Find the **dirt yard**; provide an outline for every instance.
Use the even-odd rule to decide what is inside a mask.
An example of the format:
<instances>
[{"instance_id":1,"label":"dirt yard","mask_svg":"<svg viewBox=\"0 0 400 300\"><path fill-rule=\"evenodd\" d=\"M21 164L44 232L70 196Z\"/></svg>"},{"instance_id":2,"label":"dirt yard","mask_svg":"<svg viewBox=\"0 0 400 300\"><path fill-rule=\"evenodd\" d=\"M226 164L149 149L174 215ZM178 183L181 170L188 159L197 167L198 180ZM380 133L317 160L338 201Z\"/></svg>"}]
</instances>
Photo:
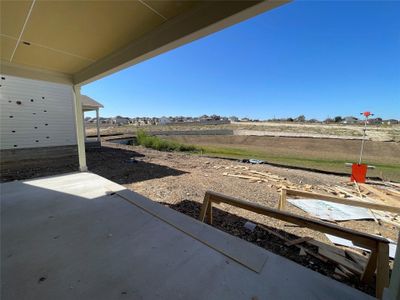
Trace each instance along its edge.
<instances>
[{"instance_id":1,"label":"dirt yard","mask_svg":"<svg viewBox=\"0 0 400 300\"><path fill-rule=\"evenodd\" d=\"M228 177L222 174L228 170L240 166L250 166L254 170L272 173L286 178L292 182L301 185L334 185L348 180L348 178L305 171L282 168L265 165L252 165L223 159L195 156L190 154L161 152L136 146L121 145L105 142L102 148L88 150L87 157L89 170L124 186L162 204L195 218L198 218L204 195L207 190L215 191L271 207L276 207L279 194L276 187L265 183L253 182L244 179ZM329 240L321 233L225 205L221 204L214 208L214 226L221 230L225 231L292 260L314 270L372 294L374 293L373 285L362 284L357 277L341 278L334 273L335 265L331 263L324 263L311 256L299 256L299 250L295 247L285 246L284 241L257 226L253 232L243 226L248 220L256 224L260 224L290 239L298 237L310 236L317 240L330 244ZM25 165L25 169L16 173L6 168L2 169L1 180L5 181L43 176L75 171L77 167L76 160L55 161L50 167L46 162L35 161ZM350 221L337 223L341 226L365 232L378 234L397 241L398 230L395 226L384 223L380 225L371 220L369 221ZM288 211L301 215L308 216L305 212L289 204Z\"/></svg>"},{"instance_id":2,"label":"dirt yard","mask_svg":"<svg viewBox=\"0 0 400 300\"><path fill-rule=\"evenodd\" d=\"M146 125L138 126L131 124L120 126L108 124L101 124L101 134L131 133L135 133L139 128L148 131L191 131L218 130L233 130L235 135L272 135L281 134L294 137L329 137L339 139L349 139L353 138L360 139L363 135L363 125L333 124L324 124L316 123L314 124L276 122L234 122L230 124L212 125L193 124L187 125L183 123L179 125ZM367 138L372 141L389 141L400 142L400 124L392 125L368 125ZM95 124L86 124L86 130L88 135L96 135L96 128Z\"/></svg>"},{"instance_id":3,"label":"dirt yard","mask_svg":"<svg viewBox=\"0 0 400 300\"><path fill-rule=\"evenodd\" d=\"M237 148L268 153L272 156L281 156L285 154L291 157L306 158L319 158L329 160L348 160L349 162L356 161L359 157L361 141L357 140L348 140L304 138L270 137L250 136L169 136L168 138L182 143L209 146ZM400 164L400 144L393 142L370 142L366 143L363 157L366 162L388 164Z\"/></svg>"},{"instance_id":4,"label":"dirt yard","mask_svg":"<svg viewBox=\"0 0 400 300\"><path fill-rule=\"evenodd\" d=\"M180 143L194 145L202 147L213 156L220 156L242 158L256 158L265 160L272 163L309 168L340 173L350 173L350 168L345 166L345 162L357 162L359 158L359 154L361 142L357 140L333 139L303 138L276 137L256 136L187 136L182 135L178 136L174 136L162 137ZM382 177L388 180L400 181L400 143L394 142L388 142L368 141L365 145L363 158L363 162L376 167L368 172L368 176L375 177Z\"/></svg>"},{"instance_id":5,"label":"dirt yard","mask_svg":"<svg viewBox=\"0 0 400 300\"><path fill-rule=\"evenodd\" d=\"M150 133L159 134L161 138L172 140L186 144L191 144L202 148L204 153L209 156L239 158L245 159L254 158L277 164L338 173L350 173L350 168L345 166L345 163L358 162L362 135L362 126L356 125L332 124L303 124L289 123L255 122L249 123L241 122L232 124L214 125L189 125L141 126L127 125L123 126L109 125L103 125L101 132L104 136L116 134L135 135L138 129L142 129ZM386 126L375 126L369 125L367 132L367 140L364 151L363 162L377 167L368 171L368 176L400 182L400 125ZM89 123L86 130L88 135L95 133L95 128ZM279 134L279 136L265 136L267 132ZM232 133L216 134L218 130ZM250 134L245 136L244 132Z\"/></svg>"}]
</instances>

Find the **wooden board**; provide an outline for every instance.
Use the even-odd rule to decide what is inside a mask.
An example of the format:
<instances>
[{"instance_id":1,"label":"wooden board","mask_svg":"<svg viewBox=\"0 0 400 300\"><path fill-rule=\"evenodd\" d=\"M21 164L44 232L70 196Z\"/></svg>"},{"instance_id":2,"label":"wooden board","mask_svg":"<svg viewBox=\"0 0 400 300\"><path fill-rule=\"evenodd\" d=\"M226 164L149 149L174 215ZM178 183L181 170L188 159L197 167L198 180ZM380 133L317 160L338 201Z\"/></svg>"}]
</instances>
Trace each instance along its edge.
<instances>
[{"instance_id":1,"label":"wooden board","mask_svg":"<svg viewBox=\"0 0 400 300\"><path fill-rule=\"evenodd\" d=\"M318 253L323 256L336 263L342 265L351 271L358 275L361 275L363 271L360 266L359 266L355 263L339 255L324 248L319 248L319 249Z\"/></svg>"},{"instance_id":2,"label":"wooden board","mask_svg":"<svg viewBox=\"0 0 400 300\"><path fill-rule=\"evenodd\" d=\"M364 270L368 262L368 258L367 258L352 251L346 250L346 254L351 258Z\"/></svg>"},{"instance_id":3,"label":"wooden board","mask_svg":"<svg viewBox=\"0 0 400 300\"><path fill-rule=\"evenodd\" d=\"M215 192L207 191L206 193L209 197L210 201L218 203L222 202L257 213L294 224L307 227L311 229L330 234L347 239L351 240L358 245L372 250L376 248L376 243L390 243L387 239L343 227L318 220L301 216L291 213L267 207L259 204L246 201L223 195Z\"/></svg>"},{"instance_id":4,"label":"wooden board","mask_svg":"<svg viewBox=\"0 0 400 300\"><path fill-rule=\"evenodd\" d=\"M307 242L307 243L318 247L319 248L324 248L329 251L333 252L343 257L346 255L344 250L335 246L332 246L322 242L313 239L308 241Z\"/></svg>"},{"instance_id":5,"label":"wooden board","mask_svg":"<svg viewBox=\"0 0 400 300\"><path fill-rule=\"evenodd\" d=\"M361 187L365 189L379 197L382 201L388 202L392 204L396 204L397 200L390 196L385 194L384 192L370 185L366 184L360 184Z\"/></svg>"},{"instance_id":6,"label":"wooden board","mask_svg":"<svg viewBox=\"0 0 400 300\"><path fill-rule=\"evenodd\" d=\"M290 246L299 244L310 240L312 238L310 237L302 237L297 239L296 239L285 243L286 246Z\"/></svg>"}]
</instances>

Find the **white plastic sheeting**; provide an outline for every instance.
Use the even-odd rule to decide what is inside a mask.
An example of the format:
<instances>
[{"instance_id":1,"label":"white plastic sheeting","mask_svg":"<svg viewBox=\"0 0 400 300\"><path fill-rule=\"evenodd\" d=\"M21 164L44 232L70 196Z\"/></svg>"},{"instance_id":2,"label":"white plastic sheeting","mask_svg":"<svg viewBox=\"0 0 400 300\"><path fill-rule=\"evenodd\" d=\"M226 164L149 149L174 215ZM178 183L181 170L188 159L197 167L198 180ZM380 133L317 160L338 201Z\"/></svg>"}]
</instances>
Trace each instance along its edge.
<instances>
[{"instance_id":1,"label":"white plastic sheeting","mask_svg":"<svg viewBox=\"0 0 400 300\"><path fill-rule=\"evenodd\" d=\"M368 208L356 207L347 205L329 202L320 200L308 199L289 199L288 201L292 204L308 213L313 216L324 220L328 220L343 221L347 220L368 219L373 219L373 216Z\"/></svg>"},{"instance_id":2,"label":"white plastic sheeting","mask_svg":"<svg viewBox=\"0 0 400 300\"><path fill-rule=\"evenodd\" d=\"M342 238L338 237L333 235L325 234L330 241L335 244L338 245L346 246L347 247L360 249L365 251L370 252L370 250L365 248L364 248L354 245L352 241ZM390 258L394 258L395 257L397 245L392 240L388 239L390 241L389 248L389 256Z\"/></svg>"}]
</instances>

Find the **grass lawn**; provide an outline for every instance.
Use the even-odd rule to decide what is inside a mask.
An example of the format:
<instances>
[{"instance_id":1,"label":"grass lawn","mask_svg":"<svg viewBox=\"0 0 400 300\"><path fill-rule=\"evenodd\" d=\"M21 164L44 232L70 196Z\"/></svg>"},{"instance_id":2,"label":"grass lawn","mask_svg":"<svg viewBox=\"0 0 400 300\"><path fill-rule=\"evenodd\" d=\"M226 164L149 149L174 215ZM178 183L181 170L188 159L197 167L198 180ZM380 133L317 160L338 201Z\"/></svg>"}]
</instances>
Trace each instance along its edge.
<instances>
[{"instance_id":1,"label":"grass lawn","mask_svg":"<svg viewBox=\"0 0 400 300\"><path fill-rule=\"evenodd\" d=\"M207 155L217 157L224 157L242 159L254 158L267 161L268 162L291 166L310 168L327 171L345 173L351 174L351 168L345 166L345 163L350 161L340 160L336 160L317 158L293 157L289 155L281 154L283 155L271 155L265 152L227 147L201 146L204 155ZM379 177L383 176L383 179L400 182L400 165L376 163L372 161L365 161L368 165L373 165L377 168L374 170L368 170L368 176L375 177Z\"/></svg>"},{"instance_id":2,"label":"grass lawn","mask_svg":"<svg viewBox=\"0 0 400 300\"><path fill-rule=\"evenodd\" d=\"M253 158L263 160L267 162L279 164L286 166L292 166L315 169L325 171L351 174L351 168L345 166L345 162L351 162L351 160L345 160L337 154L333 153L332 151L328 152L318 151L313 153L291 152L281 146L280 148L273 147L268 148L264 147L252 149L250 145L246 146L242 144L240 149L234 146L220 145L191 144L177 140L161 138L157 136L150 135L143 131L139 131L137 135L137 144L161 151L183 151L197 155L201 154L216 157L226 158L247 159ZM373 156L376 158L363 161L365 163L377 167L373 170L368 170L368 176L373 177L379 177L385 180L400 182L400 161L398 164L390 162L385 163L385 160L376 160L383 158L380 156ZM278 149L280 151L272 151Z\"/></svg>"}]
</instances>

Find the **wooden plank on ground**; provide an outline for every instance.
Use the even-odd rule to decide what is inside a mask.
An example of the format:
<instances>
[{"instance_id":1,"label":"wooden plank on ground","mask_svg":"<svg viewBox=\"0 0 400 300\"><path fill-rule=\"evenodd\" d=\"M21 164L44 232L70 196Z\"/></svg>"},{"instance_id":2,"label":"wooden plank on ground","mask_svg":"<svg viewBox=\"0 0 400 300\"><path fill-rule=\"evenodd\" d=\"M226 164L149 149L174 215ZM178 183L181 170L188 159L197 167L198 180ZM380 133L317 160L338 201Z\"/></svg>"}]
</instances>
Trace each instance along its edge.
<instances>
[{"instance_id":1,"label":"wooden plank on ground","mask_svg":"<svg viewBox=\"0 0 400 300\"><path fill-rule=\"evenodd\" d=\"M300 249L300 251L299 255L304 255L304 252L326 263L329 261L324 257L321 256L306 248L299 245L295 245L296 247ZM280 238L286 242L290 242L291 241L282 235L274 231L273 231L262 225L258 225L260 228L266 231L271 234L276 236L279 238Z\"/></svg>"},{"instance_id":2,"label":"wooden plank on ground","mask_svg":"<svg viewBox=\"0 0 400 300\"><path fill-rule=\"evenodd\" d=\"M312 240L307 241L307 243L313 245L313 246L317 246L319 248L324 248L329 251L333 252L343 257L347 256L346 255L344 250L335 246L332 246L328 244L312 239Z\"/></svg>"},{"instance_id":3,"label":"wooden plank on ground","mask_svg":"<svg viewBox=\"0 0 400 300\"><path fill-rule=\"evenodd\" d=\"M346 254L352 259L363 269L365 269L368 262L368 259L365 257L350 250L346 250Z\"/></svg>"},{"instance_id":4,"label":"wooden plank on ground","mask_svg":"<svg viewBox=\"0 0 400 300\"><path fill-rule=\"evenodd\" d=\"M253 170L249 170L248 172L263 176L277 180L281 180L282 181L286 179L279 176L267 173L257 171Z\"/></svg>"},{"instance_id":5,"label":"wooden plank on ground","mask_svg":"<svg viewBox=\"0 0 400 300\"><path fill-rule=\"evenodd\" d=\"M338 265L337 268L339 269L349 277L355 276L353 275L355 274L343 266L342 265Z\"/></svg>"},{"instance_id":6,"label":"wooden plank on ground","mask_svg":"<svg viewBox=\"0 0 400 300\"><path fill-rule=\"evenodd\" d=\"M361 275L363 271L357 264L339 255L324 248L319 248L319 249L318 253L323 256L336 263L342 265L351 271L358 275Z\"/></svg>"},{"instance_id":7,"label":"wooden plank on ground","mask_svg":"<svg viewBox=\"0 0 400 300\"><path fill-rule=\"evenodd\" d=\"M390 196L386 194L382 191L370 185L366 184L360 184L361 187L365 189L379 197L382 201L386 201L391 203L395 203L398 202L397 200Z\"/></svg>"},{"instance_id":8,"label":"wooden plank on ground","mask_svg":"<svg viewBox=\"0 0 400 300\"><path fill-rule=\"evenodd\" d=\"M252 176L245 175L231 174L228 173L227 176L232 177L240 178L243 179L247 179L261 181L268 182L268 180L264 178Z\"/></svg>"},{"instance_id":9,"label":"wooden plank on ground","mask_svg":"<svg viewBox=\"0 0 400 300\"><path fill-rule=\"evenodd\" d=\"M390 188L386 188L385 192L386 191L389 193L393 194L394 196L398 195L396 196L400 197L400 191L398 191L394 189Z\"/></svg>"},{"instance_id":10,"label":"wooden plank on ground","mask_svg":"<svg viewBox=\"0 0 400 300\"><path fill-rule=\"evenodd\" d=\"M335 273L341 276L341 277L348 278L348 274L347 274L337 267L334 272Z\"/></svg>"},{"instance_id":11,"label":"wooden plank on ground","mask_svg":"<svg viewBox=\"0 0 400 300\"><path fill-rule=\"evenodd\" d=\"M290 246L299 244L310 240L312 238L305 236L307 237L303 237L290 241L285 243L286 246Z\"/></svg>"}]
</instances>

